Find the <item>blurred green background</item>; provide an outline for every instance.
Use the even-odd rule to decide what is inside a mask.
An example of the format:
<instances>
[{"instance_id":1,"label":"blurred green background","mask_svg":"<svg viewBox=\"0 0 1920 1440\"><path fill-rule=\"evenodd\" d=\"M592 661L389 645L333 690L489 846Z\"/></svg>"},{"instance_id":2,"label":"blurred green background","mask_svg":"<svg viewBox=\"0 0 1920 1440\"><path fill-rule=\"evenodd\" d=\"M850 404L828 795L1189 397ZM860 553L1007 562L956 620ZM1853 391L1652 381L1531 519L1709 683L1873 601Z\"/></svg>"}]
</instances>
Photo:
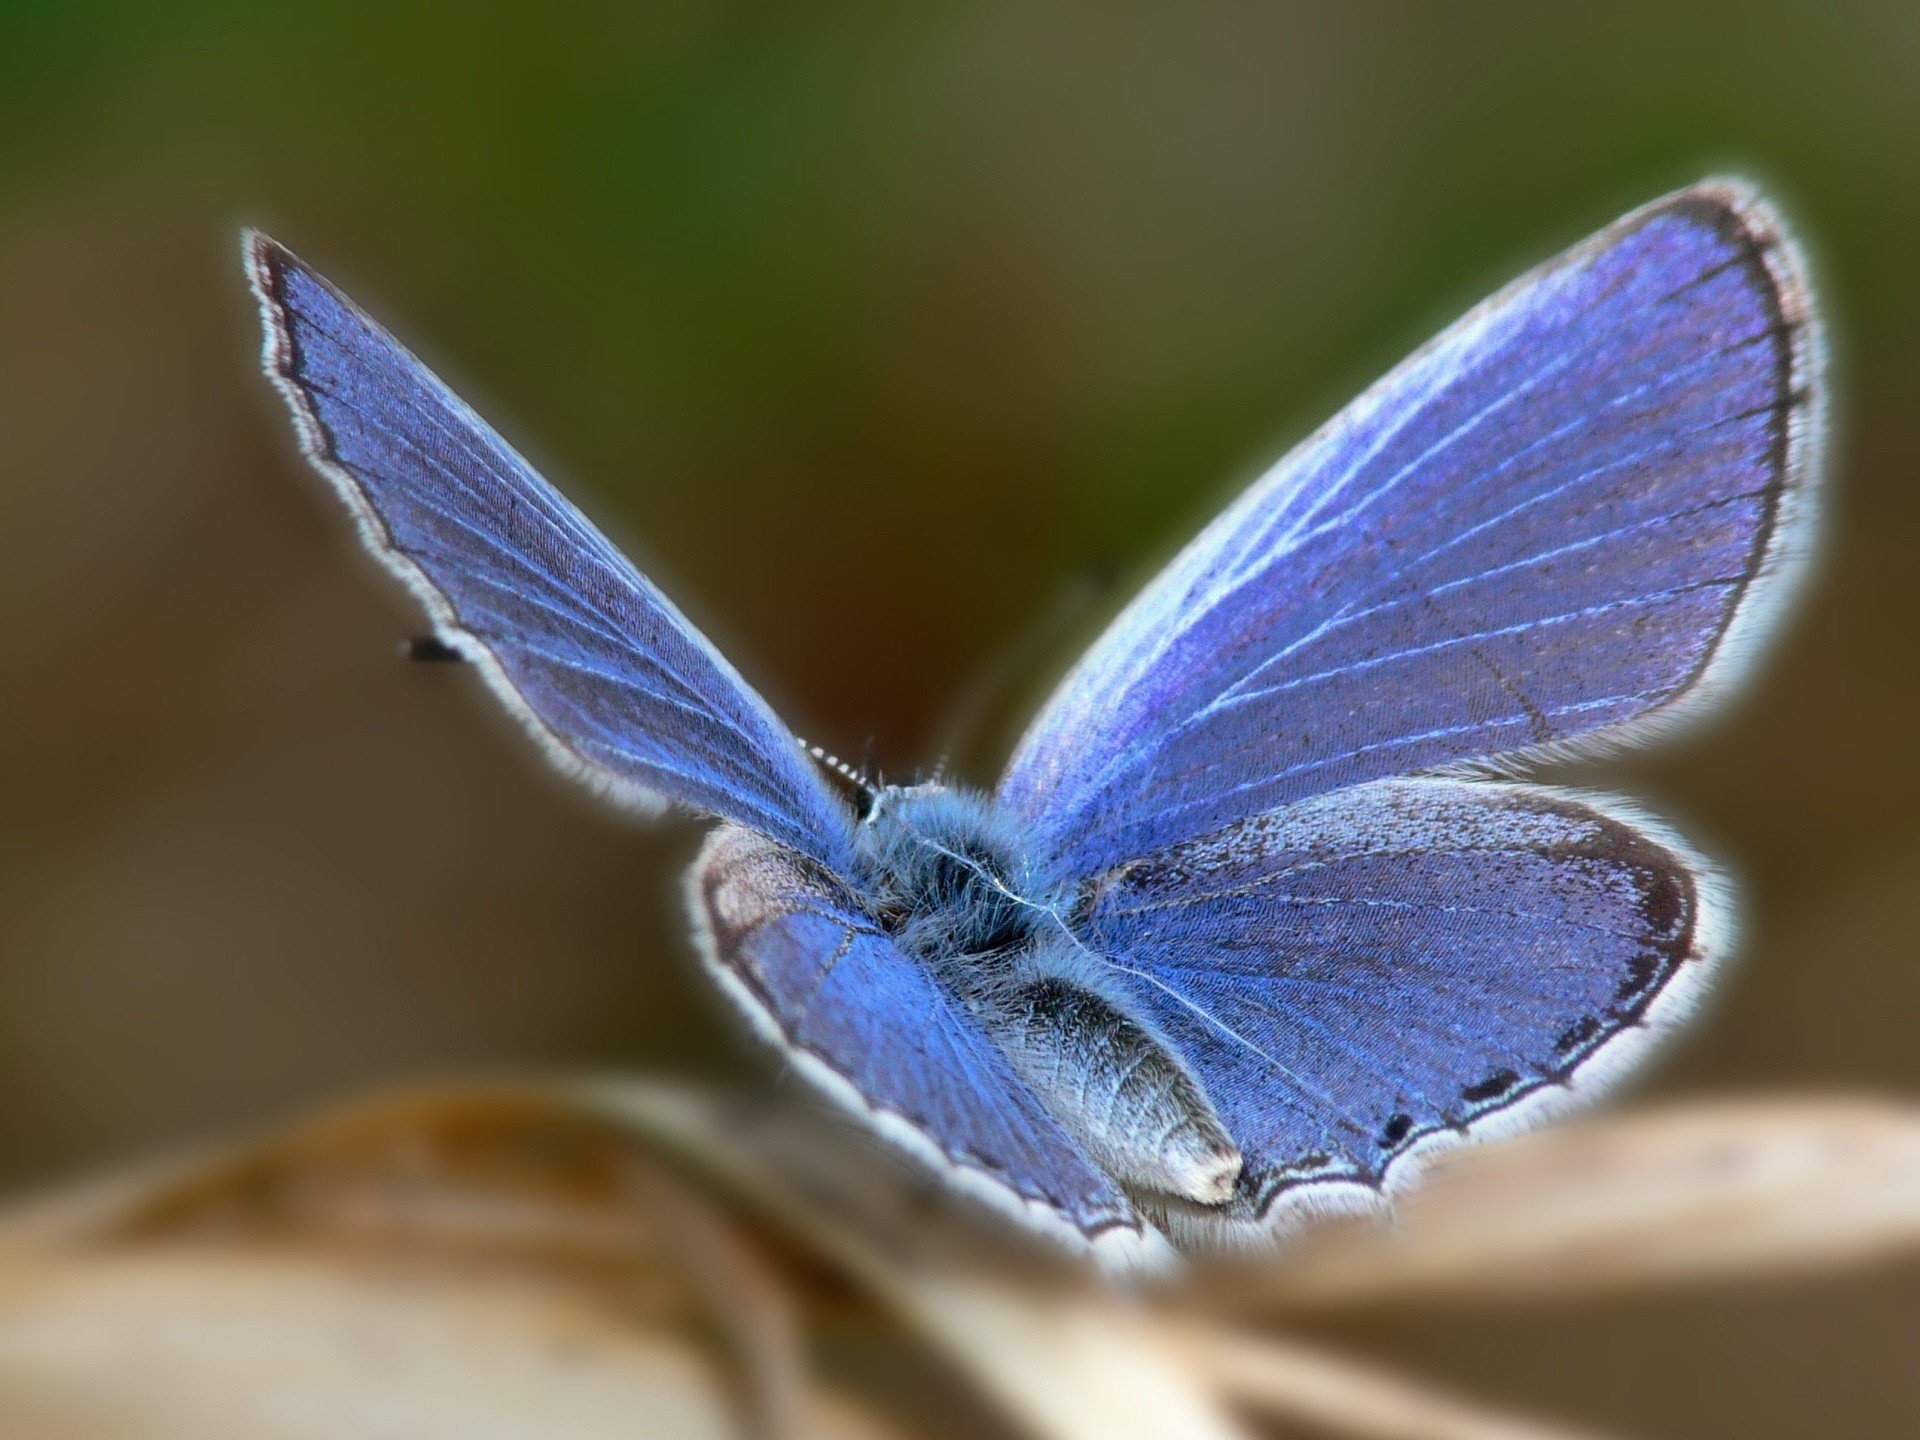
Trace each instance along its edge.
<instances>
[{"instance_id":1,"label":"blurred green background","mask_svg":"<svg viewBox=\"0 0 1920 1440\"><path fill-rule=\"evenodd\" d=\"M328 271L427 355L631 548L808 737L901 774L926 761L966 679L1088 576L1119 568L1001 707L1001 732L1108 610L1243 482L1431 331L1511 274L1657 193L1723 167L1771 185L1811 246L1836 348L1835 485L1817 583L1744 702L1692 740L1610 769L1746 876L1751 944L1716 1008L1642 1092L1920 1088L1915 590L1920 514L1920 9L1910 6L1179 5L721 6L700 3L281 7L8 3L0 13L0 418L8 502L0 536L0 844L0 1183L20 1189L404 1076L523 1065L739 1072L746 1051L691 967L675 898L690 827L635 827L554 781L463 673L394 659L417 617L356 549L254 368L257 336L236 264L235 228L260 223ZM1444 1316L1353 1335L1461 1383L1648 1436L1882 1435L1920 1430L1920 1280L1910 1274L1574 1312L1549 1324ZM1003 732L972 747L971 772L989 776Z\"/></svg>"}]
</instances>

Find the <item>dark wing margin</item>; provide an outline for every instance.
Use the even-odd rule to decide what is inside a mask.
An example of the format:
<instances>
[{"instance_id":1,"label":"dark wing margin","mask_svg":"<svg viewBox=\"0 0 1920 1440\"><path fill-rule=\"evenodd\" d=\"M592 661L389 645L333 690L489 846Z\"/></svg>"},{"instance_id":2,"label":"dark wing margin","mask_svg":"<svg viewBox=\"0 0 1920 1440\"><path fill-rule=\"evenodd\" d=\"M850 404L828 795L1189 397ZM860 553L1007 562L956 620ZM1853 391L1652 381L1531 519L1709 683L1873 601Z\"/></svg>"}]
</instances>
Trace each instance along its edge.
<instances>
[{"instance_id":1,"label":"dark wing margin","mask_svg":"<svg viewBox=\"0 0 1920 1440\"><path fill-rule=\"evenodd\" d=\"M1600 1097L1692 1012L1735 940L1728 889L1716 870L1666 829L1615 798L1482 780L1415 778L1380 781L1311 799L1126 866L1097 884L1082 931L1091 947L1122 960L1139 1004L1193 1068L1247 1159L1238 1192L1225 1212L1178 1206L1158 1218L1183 1243L1262 1240L1317 1212L1374 1209L1418 1175L1423 1160L1452 1145L1518 1132Z\"/></svg>"},{"instance_id":2,"label":"dark wing margin","mask_svg":"<svg viewBox=\"0 0 1920 1440\"><path fill-rule=\"evenodd\" d=\"M706 968L756 1029L818 1091L958 1190L1058 1245L1090 1255L1116 1274L1161 1267L1171 1258L1162 1240L1014 1072L1006 1058L920 963L907 955L832 881L777 845L741 826L717 828L688 877L688 902Z\"/></svg>"},{"instance_id":3,"label":"dark wing margin","mask_svg":"<svg viewBox=\"0 0 1920 1440\"><path fill-rule=\"evenodd\" d=\"M1024 736L999 787L1003 799L1037 828L1062 877L1077 878L1309 796L1389 776L1459 767L1504 775L1546 759L1640 743L1711 703L1745 670L1789 595L1811 543L1823 423L1822 343L1802 261L1770 205L1739 181L1709 181L1644 207L1494 296L1411 357L1253 485L1148 586L1070 673Z\"/></svg>"},{"instance_id":4,"label":"dark wing margin","mask_svg":"<svg viewBox=\"0 0 1920 1440\"><path fill-rule=\"evenodd\" d=\"M247 231L243 257L264 324L263 366L292 412L304 453L352 512L364 544L424 604L438 640L472 661L490 688L558 766L619 802L649 810L668 800L748 825L825 864L844 861L851 819L793 737L713 646L592 525L435 376L338 290L269 237Z\"/></svg>"}]
</instances>

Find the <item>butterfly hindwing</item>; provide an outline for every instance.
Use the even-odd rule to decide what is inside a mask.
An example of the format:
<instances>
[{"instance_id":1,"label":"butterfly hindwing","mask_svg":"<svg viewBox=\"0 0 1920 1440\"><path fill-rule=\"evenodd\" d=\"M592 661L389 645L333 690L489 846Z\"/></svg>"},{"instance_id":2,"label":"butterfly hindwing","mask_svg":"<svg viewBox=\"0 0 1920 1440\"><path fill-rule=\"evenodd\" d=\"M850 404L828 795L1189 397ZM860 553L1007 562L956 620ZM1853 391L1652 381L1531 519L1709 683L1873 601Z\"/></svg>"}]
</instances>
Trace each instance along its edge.
<instances>
[{"instance_id":1,"label":"butterfly hindwing","mask_svg":"<svg viewBox=\"0 0 1920 1440\"><path fill-rule=\"evenodd\" d=\"M353 510L368 546L424 601L440 640L476 663L493 688L561 766L623 800L646 805L669 799L753 827L826 864L845 857L849 819L792 736L711 644L593 526L426 368L336 289L271 239L250 233L245 256L266 329L264 364L291 407L307 453Z\"/></svg>"},{"instance_id":2,"label":"butterfly hindwing","mask_svg":"<svg viewBox=\"0 0 1920 1440\"><path fill-rule=\"evenodd\" d=\"M1183 1212L1187 1221L1269 1226L1290 1204L1378 1193L1402 1159L1439 1141L1520 1128L1605 1087L1662 1031L1683 1017L1731 940L1728 910L1715 873L1681 843L1608 800L1524 785L1426 778L1380 781L1305 801L1125 866L1096 887L1083 931L1093 949L1122 958L1141 1008L1197 1070L1247 1163L1230 1210Z\"/></svg>"},{"instance_id":3,"label":"butterfly hindwing","mask_svg":"<svg viewBox=\"0 0 1920 1440\"><path fill-rule=\"evenodd\" d=\"M1083 658L1028 730L1000 786L1001 797L1033 825L1062 876L1084 876L1310 795L1395 774L1627 739L1709 694L1753 643L1803 539L1817 428L1817 348L1799 263L1768 208L1742 186L1714 181L1649 205L1510 287L1443 333L1257 482L1160 575Z\"/></svg>"},{"instance_id":4,"label":"butterfly hindwing","mask_svg":"<svg viewBox=\"0 0 1920 1440\"><path fill-rule=\"evenodd\" d=\"M927 967L907 956L836 881L748 829L725 825L713 835L689 879L690 903L704 957L717 980L760 1030L814 1084L947 1179L1019 1221L1121 1265L1151 1260L1157 1242L1110 1178L1095 1166Z\"/></svg>"}]
</instances>

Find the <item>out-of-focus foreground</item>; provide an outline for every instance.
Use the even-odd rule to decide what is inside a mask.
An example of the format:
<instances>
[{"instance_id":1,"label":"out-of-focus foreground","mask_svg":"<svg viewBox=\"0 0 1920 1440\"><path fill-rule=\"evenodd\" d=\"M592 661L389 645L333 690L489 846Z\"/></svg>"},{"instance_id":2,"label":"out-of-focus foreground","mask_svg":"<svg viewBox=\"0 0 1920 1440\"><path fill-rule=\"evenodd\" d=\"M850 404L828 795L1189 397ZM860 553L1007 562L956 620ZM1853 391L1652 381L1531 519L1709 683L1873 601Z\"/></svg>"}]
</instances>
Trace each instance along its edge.
<instances>
[{"instance_id":1,"label":"out-of-focus foreground","mask_svg":"<svg viewBox=\"0 0 1920 1440\"><path fill-rule=\"evenodd\" d=\"M1920 1247L1920 1108L1858 1101L1694 1105L1452 1153L1386 1228L1364 1221L1325 1226L1287 1252L1120 1294L943 1202L857 1130L829 1114L628 1081L448 1087L372 1101L256 1142L24 1209L0 1230L0 1430L49 1437L428 1440L445 1434L575 1440L624 1435L812 1440L1023 1435L1046 1440L1213 1440L1308 1433L1376 1440L1575 1440L1598 1432L1511 1414L1294 1337L1331 1316L1404 1312L1429 1325L1463 1312L1565 1305L1695 1285L1855 1271Z\"/></svg>"},{"instance_id":2,"label":"out-of-focus foreground","mask_svg":"<svg viewBox=\"0 0 1920 1440\"><path fill-rule=\"evenodd\" d=\"M10 509L1 533L0 1183L22 1198L396 1081L475 1071L670 1073L759 1087L766 1078L690 964L675 890L692 832L623 822L552 779L461 672L393 660L416 619L300 463L262 381L234 249L240 223L265 224L379 311L615 533L808 737L901 774L929 760L964 678L1066 596L1084 598L1049 655L1024 667L962 763L990 776L1009 728L1113 604L1243 482L1468 302L1633 204L1718 167L1752 172L1805 231L1837 348L1833 509L1814 585L1757 682L1707 731L1609 768L1607 787L1642 794L1743 876L1749 940L1720 997L1643 1092L1666 1104L1725 1095L1919 1095L1914 726L1920 362L1920 97L1912 81L1920 24L1909 7L1180 6L1154 18L1090 4L736 13L720 6L236 6L16 4L0 16L0 409ZM1796 1101L1780 1117L1792 1178L1764 1236L1728 1219L1667 1230L1662 1185L1697 1172L1654 1144L1593 1216L1653 1215L1645 1238L1592 1264L1548 1239L1573 1223L1519 1176L1451 1209L1434 1244L1389 1261L1324 1242L1240 1313L1378 1364L1526 1411L1638 1436L1888 1435L1920 1427L1911 1344L1920 1273L1902 1264L1698 1290L1572 1283L1570 1275L1707 1270L1905 1231L1904 1118ZM165 1347L128 1309L201 1286L210 1355L251 1366L234 1336L271 1344L259 1305L344 1347L297 1363L364 1378L396 1353L354 1317L412 1241L368 1258L337 1212L171 1176L30 1281L10 1250L0 1337L53 1388L87 1373L86 1343ZM673 1344L760 1352L740 1294L786 1294L811 1345L980 1434L984 1360L936 1343L877 1358L915 1307L761 1218L748 1227L771 1279L662 1278L645 1258L585 1265L664 1299L570 1290L552 1304L620 1316L634 1359L695 1417L724 1404ZM493 1376L551 1415L542 1363L573 1352L518 1313L440 1374ZM1379 1379L1245 1352L1215 1335L1204 1389ZM442 1245L450 1285L506 1285L488 1234ZM1824 1148L1828 1134L1881 1136L1896 1174L1872 1184ZM933 1424L885 1396L821 1412L821 1426ZM432 1226L506 1223L531 1204L511 1182ZM1552 1304L1551 1322L1488 1300L1514 1289ZM419 1346L448 1344L424 1295ZM619 1139L656 1170L654 1129Z\"/></svg>"}]
</instances>

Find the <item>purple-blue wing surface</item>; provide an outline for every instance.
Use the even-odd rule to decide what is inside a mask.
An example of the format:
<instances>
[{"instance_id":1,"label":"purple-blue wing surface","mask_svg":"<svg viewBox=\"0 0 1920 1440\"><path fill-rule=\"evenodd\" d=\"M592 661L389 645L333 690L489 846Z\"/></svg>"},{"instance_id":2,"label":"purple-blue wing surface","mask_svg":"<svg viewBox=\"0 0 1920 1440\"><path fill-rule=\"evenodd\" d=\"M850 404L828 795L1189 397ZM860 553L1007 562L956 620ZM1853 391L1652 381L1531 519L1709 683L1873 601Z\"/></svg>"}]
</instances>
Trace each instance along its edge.
<instances>
[{"instance_id":1,"label":"purple-blue wing surface","mask_svg":"<svg viewBox=\"0 0 1920 1440\"><path fill-rule=\"evenodd\" d=\"M424 601L440 639L476 663L494 690L560 765L623 801L651 806L668 799L754 828L823 863L839 863L847 851L850 817L788 731L718 652L595 528L438 379L339 291L275 242L250 233L245 254L266 330L264 364L291 407L306 452L354 512L367 545Z\"/></svg>"},{"instance_id":2,"label":"purple-blue wing surface","mask_svg":"<svg viewBox=\"0 0 1920 1440\"><path fill-rule=\"evenodd\" d=\"M1714 181L1649 205L1506 289L1420 351L1262 478L1154 580L1071 672L1022 739L999 793L1032 824L1062 877L1080 877L1315 794L1388 776L1477 761L1513 765L1565 746L1625 742L1713 691L1751 647L1801 543L1817 435L1817 348L1801 268L1771 211L1742 186Z\"/></svg>"},{"instance_id":3,"label":"purple-blue wing surface","mask_svg":"<svg viewBox=\"0 0 1920 1440\"><path fill-rule=\"evenodd\" d=\"M690 903L706 964L732 999L809 1081L968 1193L1040 1232L1083 1246L1119 1266L1152 1262L1157 1241L1114 1184L1064 1131L957 1002L860 909L837 881L748 829L725 825L715 832L690 877Z\"/></svg>"},{"instance_id":4,"label":"purple-blue wing surface","mask_svg":"<svg viewBox=\"0 0 1920 1440\"><path fill-rule=\"evenodd\" d=\"M1387 1189L1397 1161L1439 1143L1524 1127L1599 1092L1688 1010L1731 940L1725 904L1714 872L1679 842L1607 798L1489 781L1418 778L1383 780L1305 801L1126 865L1091 886L1081 933L1092 952L1112 958L1141 1007L1193 1068L1247 1161L1233 1205L1223 1214L1193 1211L1171 1216L1173 1233L1183 1240L1221 1220L1268 1227L1296 1200L1311 1208Z\"/></svg>"}]
</instances>

